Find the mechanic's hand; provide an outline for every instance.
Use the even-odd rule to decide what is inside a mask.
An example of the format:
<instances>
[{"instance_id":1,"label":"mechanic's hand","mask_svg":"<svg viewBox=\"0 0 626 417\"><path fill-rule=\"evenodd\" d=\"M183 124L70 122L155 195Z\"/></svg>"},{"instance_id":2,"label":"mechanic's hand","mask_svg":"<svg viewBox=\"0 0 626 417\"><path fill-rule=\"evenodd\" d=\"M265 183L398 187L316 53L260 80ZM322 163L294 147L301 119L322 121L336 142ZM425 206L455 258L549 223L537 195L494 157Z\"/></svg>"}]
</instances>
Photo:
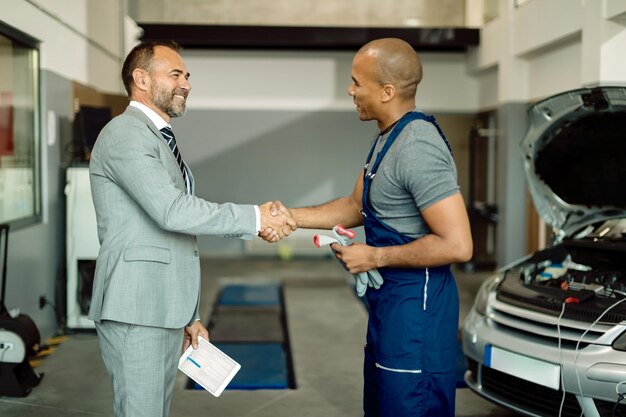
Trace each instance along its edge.
<instances>
[{"instance_id":1,"label":"mechanic's hand","mask_svg":"<svg viewBox=\"0 0 626 417\"><path fill-rule=\"evenodd\" d=\"M376 259L376 248L360 242L355 242L348 246L342 246L336 243L332 243L331 247L335 254L336 258L342 262L350 273L355 274L377 268Z\"/></svg>"}]
</instances>

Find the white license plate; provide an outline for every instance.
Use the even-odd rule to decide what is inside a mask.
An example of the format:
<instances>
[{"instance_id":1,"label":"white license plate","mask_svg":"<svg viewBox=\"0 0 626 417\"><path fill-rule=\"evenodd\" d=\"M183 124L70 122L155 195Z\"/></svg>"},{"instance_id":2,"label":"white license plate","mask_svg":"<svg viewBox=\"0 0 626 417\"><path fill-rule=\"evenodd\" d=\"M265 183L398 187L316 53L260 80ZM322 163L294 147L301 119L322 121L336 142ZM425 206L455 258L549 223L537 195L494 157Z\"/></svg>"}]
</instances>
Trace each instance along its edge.
<instances>
[{"instance_id":1,"label":"white license plate","mask_svg":"<svg viewBox=\"0 0 626 417\"><path fill-rule=\"evenodd\" d=\"M501 349L488 344L485 348L485 356L484 365L491 368L519 378L557 390L560 388L560 366Z\"/></svg>"}]
</instances>

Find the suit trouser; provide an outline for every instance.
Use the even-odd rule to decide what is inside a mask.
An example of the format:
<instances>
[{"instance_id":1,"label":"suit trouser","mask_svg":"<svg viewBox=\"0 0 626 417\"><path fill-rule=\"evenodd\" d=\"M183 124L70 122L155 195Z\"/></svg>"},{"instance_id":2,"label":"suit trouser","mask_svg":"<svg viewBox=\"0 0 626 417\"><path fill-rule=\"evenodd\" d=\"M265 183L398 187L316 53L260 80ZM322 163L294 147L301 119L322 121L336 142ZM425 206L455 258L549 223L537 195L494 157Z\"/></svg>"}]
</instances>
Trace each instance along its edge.
<instances>
[{"instance_id":1,"label":"suit trouser","mask_svg":"<svg viewBox=\"0 0 626 417\"><path fill-rule=\"evenodd\" d=\"M96 322L99 343L103 360L113 383L114 395L114 411L116 417L168 417L170 404L176 376L178 359L181 353L183 333L183 329L169 329L135 325L111 321Z\"/></svg>"}]
</instances>

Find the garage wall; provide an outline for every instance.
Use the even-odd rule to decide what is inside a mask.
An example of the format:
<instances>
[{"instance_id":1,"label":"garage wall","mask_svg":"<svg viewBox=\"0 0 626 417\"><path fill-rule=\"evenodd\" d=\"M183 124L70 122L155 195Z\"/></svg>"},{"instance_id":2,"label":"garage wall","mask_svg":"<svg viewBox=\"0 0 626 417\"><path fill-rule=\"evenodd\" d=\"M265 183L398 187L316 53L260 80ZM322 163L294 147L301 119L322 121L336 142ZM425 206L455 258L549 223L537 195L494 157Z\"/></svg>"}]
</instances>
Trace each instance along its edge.
<instances>
[{"instance_id":1,"label":"garage wall","mask_svg":"<svg viewBox=\"0 0 626 417\"><path fill-rule=\"evenodd\" d=\"M119 66L122 59L124 34L123 25L124 19L123 0L108 0L104 2L97 0L0 0L1 20L10 25L42 41L41 48L41 65L43 69L48 69L68 78L110 92L121 92L118 78Z\"/></svg>"},{"instance_id":2,"label":"garage wall","mask_svg":"<svg viewBox=\"0 0 626 417\"><path fill-rule=\"evenodd\" d=\"M582 57L581 38L579 33L573 37L541 49L527 56L528 68L528 95L531 100L551 95L577 87L582 86L582 70L580 66L572 65L573 62L581 62Z\"/></svg>"},{"instance_id":3,"label":"garage wall","mask_svg":"<svg viewBox=\"0 0 626 417\"><path fill-rule=\"evenodd\" d=\"M191 75L190 81L193 89L188 104L191 109L217 109L254 108L267 109L334 109L353 110L352 100L346 92L351 80L351 65L354 52L238 51L190 50L182 52ZM418 89L417 102L419 107L431 112L473 112L478 106L478 81L467 69L465 53L420 53L424 69L424 78Z\"/></svg>"},{"instance_id":4,"label":"garage wall","mask_svg":"<svg viewBox=\"0 0 626 417\"><path fill-rule=\"evenodd\" d=\"M397 0L386 2L375 0L302 0L298 1L284 0L264 1L252 0L223 1L189 0L178 0L174 2L167 0L130 0L135 17L142 22L165 22L184 24L256 25L301 26L318 26L395 27L409 24L436 27L458 27L464 25L466 0Z\"/></svg>"},{"instance_id":5,"label":"garage wall","mask_svg":"<svg viewBox=\"0 0 626 417\"><path fill-rule=\"evenodd\" d=\"M586 85L626 82L626 55L621 52L626 44L626 2L617 0L578 1L564 0L531 0L518 7L507 1L501 1L498 16L484 24L481 30L479 47L472 50L468 59L468 68L475 76L498 69L498 103L514 101L526 102L553 94L558 87L559 91L577 88ZM537 81L538 77L546 80Z\"/></svg>"}]
</instances>

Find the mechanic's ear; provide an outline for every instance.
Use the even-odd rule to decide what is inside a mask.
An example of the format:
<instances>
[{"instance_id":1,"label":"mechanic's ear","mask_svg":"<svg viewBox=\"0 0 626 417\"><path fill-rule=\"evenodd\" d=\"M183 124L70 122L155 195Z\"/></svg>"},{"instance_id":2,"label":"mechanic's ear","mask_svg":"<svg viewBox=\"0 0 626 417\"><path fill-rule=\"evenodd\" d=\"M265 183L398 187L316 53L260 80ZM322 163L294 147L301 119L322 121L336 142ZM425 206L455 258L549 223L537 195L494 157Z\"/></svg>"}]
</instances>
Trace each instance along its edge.
<instances>
[{"instance_id":1,"label":"mechanic's ear","mask_svg":"<svg viewBox=\"0 0 626 417\"><path fill-rule=\"evenodd\" d=\"M381 101L385 103L390 101L395 97L396 93L396 89L394 85L392 84L384 84L383 87L382 92Z\"/></svg>"}]
</instances>

